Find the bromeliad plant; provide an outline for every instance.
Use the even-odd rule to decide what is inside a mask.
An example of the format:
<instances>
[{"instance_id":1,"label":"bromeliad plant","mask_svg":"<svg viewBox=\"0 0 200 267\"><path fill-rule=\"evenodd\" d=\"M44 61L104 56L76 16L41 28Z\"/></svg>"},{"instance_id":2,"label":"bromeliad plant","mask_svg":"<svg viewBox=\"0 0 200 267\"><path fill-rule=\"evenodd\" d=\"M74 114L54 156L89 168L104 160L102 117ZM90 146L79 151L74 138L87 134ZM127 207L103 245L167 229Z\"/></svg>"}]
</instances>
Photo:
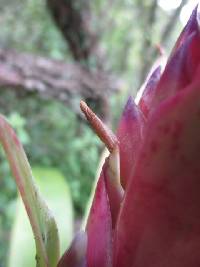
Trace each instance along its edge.
<instances>
[{"instance_id":1,"label":"bromeliad plant","mask_svg":"<svg viewBox=\"0 0 200 267\"><path fill-rule=\"evenodd\" d=\"M142 95L137 106L129 97L115 136L90 109L85 103L81 101L81 108L92 127L107 147L110 153L103 166L97 185L85 230L76 236L69 249L59 261L58 239L56 226L54 220L42 200L32 180L30 168L22 148L14 132L1 116L0 121L0 138L6 152L29 217L35 237L37 252L37 267L44 267L110 267L195 267L200 266L200 151L200 25L198 8L196 8L176 43L163 72L159 66L153 70L147 81Z\"/></svg>"},{"instance_id":2,"label":"bromeliad plant","mask_svg":"<svg viewBox=\"0 0 200 267\"><path fill-rule=\"evenodd\" d=\"M77 245L71 248L63 258L61 266L114 267L195 267L200 266L200 134L200 25L198 8L196 8L185 28L181 34L170 56L162 74L159 66L153 69L137 106L131 97L127 103L118 127L116 136L107 129L85 104L81 103L82 109L93 128L109 149L110 153L104 164L96 189L85 232L87 236L87 245L81 261L80 257L76 262L70 254L75 253Z\"/></svg>"}]
</instances>

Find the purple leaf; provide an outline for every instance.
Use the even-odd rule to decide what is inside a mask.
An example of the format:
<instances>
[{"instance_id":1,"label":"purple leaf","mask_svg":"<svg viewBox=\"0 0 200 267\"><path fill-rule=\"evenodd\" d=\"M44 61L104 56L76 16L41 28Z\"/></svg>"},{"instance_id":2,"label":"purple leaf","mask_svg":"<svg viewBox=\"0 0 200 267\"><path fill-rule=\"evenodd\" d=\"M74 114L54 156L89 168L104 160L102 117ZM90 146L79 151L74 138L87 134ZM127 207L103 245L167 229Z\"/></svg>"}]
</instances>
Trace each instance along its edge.
<instances>
[{"instance_id":1,"label":"purple leaf","mask_svg":"<svg viewBox=\"0 0 200 267\"><path fill-rule=\"evenodd\" d=\"M86 229L88 237L87 256L87 267L112 267L112 225L110 208L109 201L106 189L104 171L102 171L96 189L94 198L90 212L88 220Z\"/></svg>"},{"instance_id":2,"label":"purple leaf","mask_svg":"<svg viewBox=\"0 0 200 267\"><path fill-rule=\"evenodd\" d=\"M129 97L118 126L117 135L119 141L120 155L120 171L121 183L124 188L125 188L129 179L131 174L134 167L135 159L142 140L142 134L144 126L144 119L143 115L132 99L132 97Z\"/></svg>"},{"instance_id":3,"label":"purple leaf","mask_svg":"<svg viewBox=\"0 0 200 267\"><path fill-rule=\"evenodd\" d=\"M125 198L123 203L116 230L114 242L114 267L152 267L161 266L180 267L186 267L190 266L195 267L200 265L200 259L199 255L200 245L200 166L199 162L200 154L200 69L199 67L196 77L191 85L178 93L173 97L165 101L155 112L149 120L146 127L146 132L143 143L131 182L125 193Z\"/></svg>"}]
</instances>

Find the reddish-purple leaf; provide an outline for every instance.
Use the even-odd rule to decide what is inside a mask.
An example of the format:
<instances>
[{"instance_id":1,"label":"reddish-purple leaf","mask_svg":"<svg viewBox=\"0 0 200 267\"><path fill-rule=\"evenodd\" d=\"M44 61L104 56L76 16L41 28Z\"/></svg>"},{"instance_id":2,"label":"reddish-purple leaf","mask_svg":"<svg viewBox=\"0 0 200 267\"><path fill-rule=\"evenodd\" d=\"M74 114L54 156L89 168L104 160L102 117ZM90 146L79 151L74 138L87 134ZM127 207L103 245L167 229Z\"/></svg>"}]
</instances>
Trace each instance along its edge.
<instances>
[{"instance_id":1,"label":"reddish-purple leaf","mask_svg":"<svg viewBox=\"0 0 200 267\"><path fill-rule=\"evenodd\" d=\"M145 117L147 117L149 112L151 108L151 103L154 96L156 87L160 79L161 75L161 66L158 66L152 73L149 78L147 82L141 97L138 105L143 113Z\"/></svg>"},{"instance_id":2,"label":"reddish-purple leaf","mask_svg":"<svg viewBox=\"0 0 200 267\"><path fill-rule=\"evenodd\" d=\"M200 62L200 51L199 47L200 41L200 30L197 21L197 17L199 13L195 12L194 13L191 18L186 27L185 33L174 51L169 59L164 71L157 86L156 86L152 101L151 102L151 111L160 104L160 102L173 95L178 91L183 89L185 87L190 84ZM185 36L186 34L187 38Z\"/></svg>"},{"instance_id":3,"label":"reddish-purple leaf","mask_svg":"<svg viewBox=\"0 0 200 267\"><path fill-rule=\"evenodd\" d=\"M122 117L119 124L117 132L117 136L120 143L119 142L120 154L120 174L122 186L125 188L128 181L132 173L139 146L140 146L142 139L142 135L144 124L144 119L143 115L139 109L134 102L134 101L130 96L123 112Z\"/></svg>"},{"instance_id":4,"label":"reddish-purple leaf","mask_svg":"<svg viewBox=\"0 0 200 267\"><path fill-rule=\"evenodd\" d=\"M193 11L191 15L189 20L181 33L177 41L171 54L172 56L175 51L175 50L179 48L182 44L190 35L192 33L196 31L198 31L199 26L198 17L198 6L196 6L196 7Z\"/></svg>"},{"instance_id":5,"label":"reddish-purple leaf","mask_svg":"<svg viewBox=\"0 0 200 267\"><path fill-rule=\"evenodd\" d=\"M86 229L88 237L87 256L87 267L112 267L112 225L110 208L109 201L106 188L105 181L104 171L102 171L96 189L94 198L90 212L88 220Z\"/></svg>"},{"instance_id":6,"label":"reddish-purple leaf","mask_svg":"<svg viewBox=\"0 0 200 267\"><path fill-rule=\"evenodd\" d=\"M134 175L125 193L125 197L117 225L114 242L114 267L156 267L160 266L173 267L195 267L200 266L200 181L200 166L199 162L200 156L200 68L199 68L192 84L169 99L162 103L149 120L146 126L146 131L143 143L135 169Z\"/></svg>"}]
</instances>

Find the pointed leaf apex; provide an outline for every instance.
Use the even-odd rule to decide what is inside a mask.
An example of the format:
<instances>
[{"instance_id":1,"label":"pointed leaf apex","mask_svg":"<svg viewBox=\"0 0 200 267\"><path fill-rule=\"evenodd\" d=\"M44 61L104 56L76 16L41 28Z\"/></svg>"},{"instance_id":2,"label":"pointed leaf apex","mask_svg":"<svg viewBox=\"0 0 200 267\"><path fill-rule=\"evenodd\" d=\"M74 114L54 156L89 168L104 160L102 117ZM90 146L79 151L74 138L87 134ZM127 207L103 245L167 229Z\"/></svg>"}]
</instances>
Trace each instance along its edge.
<instances>
[{"instance_id":1,"label":"pointed leaf apex","mask_svg":"<svg viewBox=\"0 0 200 267\"><path fill-rule=\"evenodd\" d=\"M118 146L119 141L118 140L114 133L104 124L101 120L87 105L84 101L81 101L80 103L80 107L86 118L90 124L92 128L101 140L106 146L111 153L115 147Z\"/></svg>"},{"instance_id":2,"label":"pointed leaf apex","mask_svg":"<svg viewBox=\"0 0 200 267\"><path fill-rule=\"evenodd\" d=\"M132 96L129 96L129 97L126 104L123 112L123 116L131 115L135 116L134 112L133 112L135 108L136 105Z\"/></svg>"}]
</instances>

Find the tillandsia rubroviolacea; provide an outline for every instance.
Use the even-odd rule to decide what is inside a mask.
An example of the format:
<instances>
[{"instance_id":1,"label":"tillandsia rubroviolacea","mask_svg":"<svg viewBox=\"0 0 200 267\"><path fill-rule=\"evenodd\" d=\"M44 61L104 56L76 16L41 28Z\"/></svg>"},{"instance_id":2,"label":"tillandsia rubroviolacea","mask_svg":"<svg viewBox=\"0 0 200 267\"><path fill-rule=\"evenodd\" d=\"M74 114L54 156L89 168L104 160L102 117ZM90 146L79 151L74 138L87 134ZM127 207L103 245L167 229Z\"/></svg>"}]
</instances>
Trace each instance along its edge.
<instances>
[{"instance_id":1,"label":"tillandsia rubroviolacea","mask_svg":"<svg viewBox=\"0 0 200 267\"><path fill-rule=\"evenodd\" d=\"M85 103L81 101L81 108L95 131L107 147L110 153L103 166L97 185L85 230L77 235L63 257L59 261L59 245L56 224L43 202L33 182L30 169L24 152L15 134L4 118L0 116L0 139L4 147L28 214L36 240L37 260L37 267L102 267L200 267L200 24L198 6L193 12L190 19L179 37L163 71L160 66L156 67L149 76L137 106L132 98L128 99L115 136L90 109Z\"/></svg>"},{"instance_id":2,"label":"tillandsia rubroviolacea","mask_svg":"<svg viewBox=\"0 0 200 267\"><path fill-rule=\"evenodd\" d=\"M160 65L156 67L149 77L142 95L137 106L130 97L120 120L116 136L108 130L83 101L81 107L91 125L110 151L110 155L105 161L96 189L85 232L86 237L81 256L77 261L72 256L72 252L76 255L78 239L83 242L83 235L75 240L70 250L63 256L59 266L82 267L180 267L200 267L200 114L200 16L197 7L193 12L189 21L177 41L162 74Z\"/></svg>"}]
</instances>

